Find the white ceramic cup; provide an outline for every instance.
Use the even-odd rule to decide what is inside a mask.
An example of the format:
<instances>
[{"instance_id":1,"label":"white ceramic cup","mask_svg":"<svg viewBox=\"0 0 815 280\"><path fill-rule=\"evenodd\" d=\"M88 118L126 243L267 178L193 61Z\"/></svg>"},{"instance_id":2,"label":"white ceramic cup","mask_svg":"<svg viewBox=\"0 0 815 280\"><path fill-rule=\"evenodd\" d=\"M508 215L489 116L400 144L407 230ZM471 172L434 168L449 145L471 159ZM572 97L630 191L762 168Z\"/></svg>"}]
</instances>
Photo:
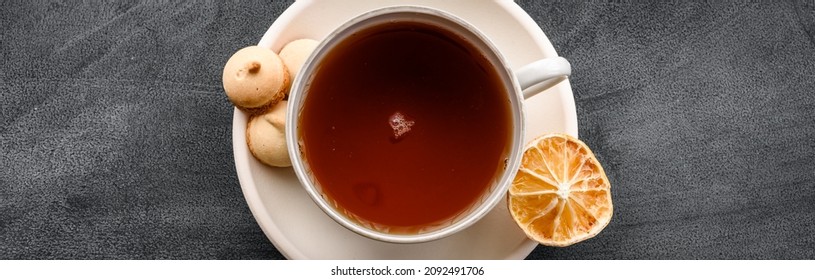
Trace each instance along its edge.
<instances>
[{"instance_id":1,"label":"white ceramic cup","mask_svg":"<svg viewBox=\"0 0 815 280\"><path fill-rule=\"evenodd\" d=\"M461 19L445 12L431 8L415 6L395 6L370 11L350 20L328 35L316 48L304 64L293 83L289 97L285 132L290 156L296 175L314 202L329 216L343 226L363 236L382 241L398 243L414 243L431 241L445 237L467 228L485 216L504 196L519 167L523 148L524 124L523 100L561 81L571 74L571 67L567 60L561 57L543 59L529 64L514 71L508 67L507 62L492 42L472 25ZM335 46L355 33L373 26L396 21L405 21L425 23L442 28L460 36L474 45L487 59L499 75L508 95L511 110L512 130L510 149L504 170L497 176L475 204L443 224L411 234L388 232L387 228L359 220L335 207L336 203L323 194L320 184L313 174L303 154L304 147L300 138L299 127L301 111L316 69L326 55ZM536 88L525 96L523 90L532 87Z\"/></svg>"}]
</instances>

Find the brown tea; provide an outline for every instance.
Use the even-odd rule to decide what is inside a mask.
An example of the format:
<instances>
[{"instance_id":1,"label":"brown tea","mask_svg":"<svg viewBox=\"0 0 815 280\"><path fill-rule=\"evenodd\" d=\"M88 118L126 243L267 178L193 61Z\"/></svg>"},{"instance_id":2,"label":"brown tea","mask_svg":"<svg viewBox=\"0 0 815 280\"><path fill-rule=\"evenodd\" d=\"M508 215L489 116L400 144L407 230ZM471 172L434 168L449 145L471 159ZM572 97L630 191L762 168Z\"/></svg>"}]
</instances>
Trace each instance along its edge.
<instances>
[{"instance_id":1,"label":"brown tea","mask_svg":"<svg viewBox=\"0 0 815 280\"><path fill-rule=\"evenodd\" d=\"M316 68L301 110L299 131L303 153L316 179L327 196L347 211L365 220L399 229L409 230L447 220L470 207L499 176L509 152L512 129L510 102L501 78L489 61L470 43L452 32L428 24L412 22L394 22L368 28L348 37L330 50Z\"/></svg>"}]
</instances>

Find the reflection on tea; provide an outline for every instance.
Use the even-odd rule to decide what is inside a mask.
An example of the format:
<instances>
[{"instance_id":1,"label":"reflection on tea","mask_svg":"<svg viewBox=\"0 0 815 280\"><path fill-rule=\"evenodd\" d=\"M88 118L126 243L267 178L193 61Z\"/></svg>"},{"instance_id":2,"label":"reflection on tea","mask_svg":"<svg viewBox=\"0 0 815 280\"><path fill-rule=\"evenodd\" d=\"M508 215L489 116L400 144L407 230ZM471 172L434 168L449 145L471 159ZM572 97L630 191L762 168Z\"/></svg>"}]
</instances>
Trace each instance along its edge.
<instances>
[{"instance_id":1,"label":"reflection on tea","mask_svg":"<svg viewBox=\"0 0 815 280\"><path fill-rule=\"evenodd\" d=\"M347 211L367 221L407 231L447 220L471 206L494 181L503 168L509 150L512 127L510 103L505 87L495 69L473 45L451 32L438 27L416 22L393 22L368 28L350 36L330 50L315 70L302 107L298 132L306 161L326 196Z\"/></svg>"}]
</instances>

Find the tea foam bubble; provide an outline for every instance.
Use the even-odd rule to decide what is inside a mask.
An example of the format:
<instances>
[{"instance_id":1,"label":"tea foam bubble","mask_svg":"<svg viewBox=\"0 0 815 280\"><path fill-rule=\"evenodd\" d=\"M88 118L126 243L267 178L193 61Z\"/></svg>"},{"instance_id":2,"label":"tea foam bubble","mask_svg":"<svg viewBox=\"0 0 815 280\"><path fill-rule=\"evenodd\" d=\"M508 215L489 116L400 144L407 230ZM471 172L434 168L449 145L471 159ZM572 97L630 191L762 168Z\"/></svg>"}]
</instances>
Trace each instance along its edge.
<instances>
[{"instance_id":1,"label":"tea foam bubble","mask_svg":"<svg viewBox=\"0 0 815 280\"><path fill-rule=\"evenodd\" d=\"M400 112L397 111L390 116L388 121L393 131L393 136L394 140L399 140L404 137L407 133L411 131L411 127L416 123Z\"/></svg>"}]
</instances>

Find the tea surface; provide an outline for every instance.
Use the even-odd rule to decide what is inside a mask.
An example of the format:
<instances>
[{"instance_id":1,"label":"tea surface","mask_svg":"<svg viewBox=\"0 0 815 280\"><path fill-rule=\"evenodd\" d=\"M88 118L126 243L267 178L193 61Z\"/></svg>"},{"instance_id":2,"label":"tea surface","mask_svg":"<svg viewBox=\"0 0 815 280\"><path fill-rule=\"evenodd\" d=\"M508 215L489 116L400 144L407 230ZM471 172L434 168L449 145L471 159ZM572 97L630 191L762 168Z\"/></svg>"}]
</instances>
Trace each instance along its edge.
<instances>
[{"instance_id":1,"label":"tea surface","mask_svg":"<svg viewBox=\"0 0 815 280\"><path fill-rule=\"evenodd\" d=\"M391 227L408 229L439 222L451 218L474 203L502 170L508 153L512 128L510 106L506 91L495 69L470 43L443 29L421 23L397 22L369 28L351 36L330 50L315 72L301 111L299 133L306 160L327 196L348 211L366 220Z\"/></svg>"}]
</instances>

